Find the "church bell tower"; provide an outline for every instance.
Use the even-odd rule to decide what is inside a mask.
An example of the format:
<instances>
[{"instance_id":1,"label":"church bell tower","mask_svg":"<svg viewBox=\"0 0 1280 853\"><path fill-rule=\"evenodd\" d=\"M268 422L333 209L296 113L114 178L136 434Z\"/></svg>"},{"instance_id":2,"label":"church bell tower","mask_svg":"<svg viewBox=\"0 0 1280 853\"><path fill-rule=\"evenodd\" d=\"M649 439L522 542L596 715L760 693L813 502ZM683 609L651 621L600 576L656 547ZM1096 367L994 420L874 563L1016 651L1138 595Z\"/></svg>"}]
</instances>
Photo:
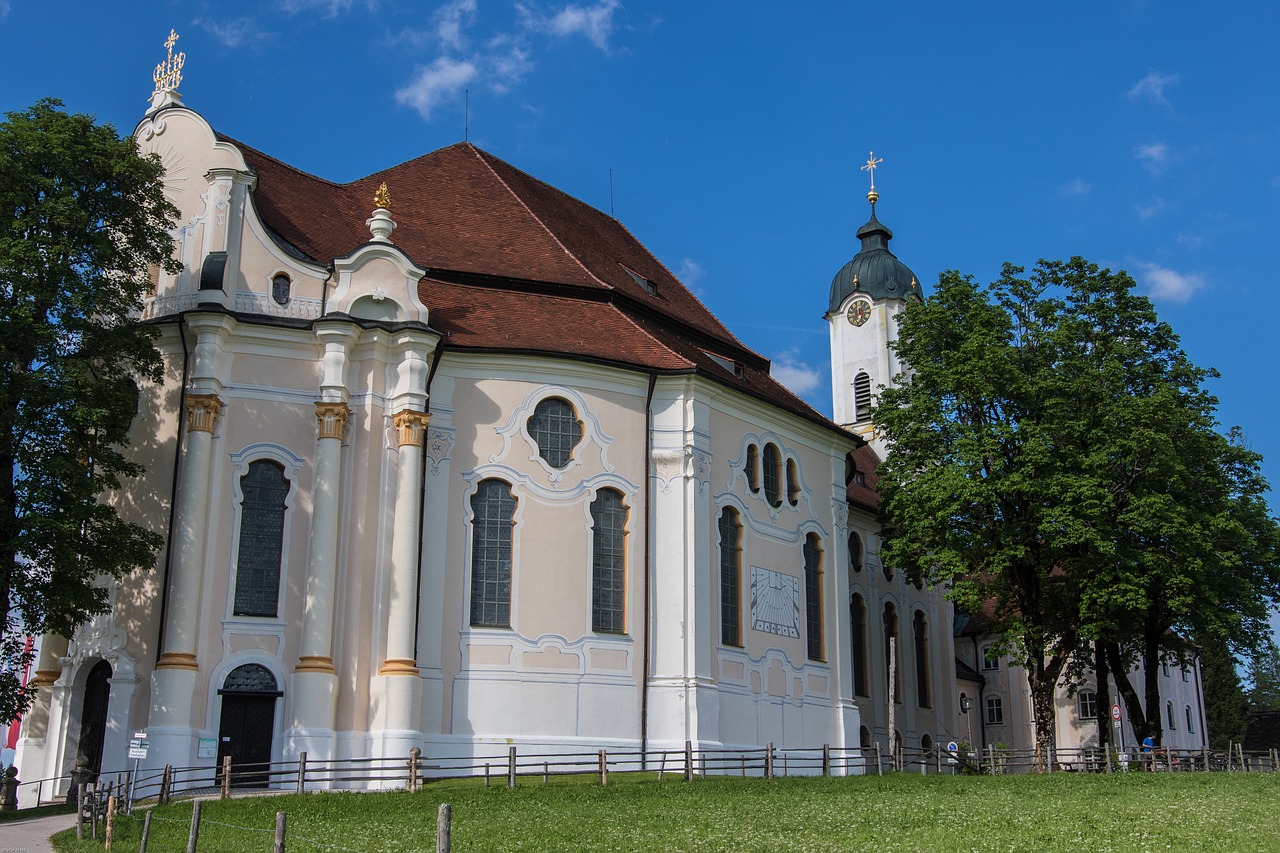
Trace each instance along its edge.
<instances>
[{"instance_id":1,"label":"church bell tower","mask_svg":"<svg viewBox=\"0 0 1280 853\"><path fill-rule=\"evenodd\" d=\"M876 435L871 417L871 407L881 387L888 385L903 368L889 344L897 339L898 317L911 300L922 300L921 288L913 272L888 249L893 232L877 219L875 208L879 197L874 185L874 171L882 161L871 155L862 169L870 173L872 186L867 196L871 206L871 217L856 233L862 248L838 271L831 284L827 319L830 330L833 417L837 423L868 441L883 458L886 449Z\"/></svg>"}]
</instances>

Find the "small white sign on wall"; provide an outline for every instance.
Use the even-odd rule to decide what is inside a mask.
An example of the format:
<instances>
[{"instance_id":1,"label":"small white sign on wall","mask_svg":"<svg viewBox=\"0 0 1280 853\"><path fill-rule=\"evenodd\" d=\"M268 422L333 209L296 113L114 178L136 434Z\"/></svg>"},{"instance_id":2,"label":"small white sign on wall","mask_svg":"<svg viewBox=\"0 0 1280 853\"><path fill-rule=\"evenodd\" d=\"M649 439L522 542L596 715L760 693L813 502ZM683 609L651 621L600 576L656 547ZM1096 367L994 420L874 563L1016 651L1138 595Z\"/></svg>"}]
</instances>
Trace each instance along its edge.
<instances>
[{"instance_id":1,"label":"small white sign on wall","mask_svg":"<svg viewBox=\"0 0 1280 853\"><path fill-rule=\"evenodd\" d=\"M751 566L751 626L753 630L795 638L800 638L800 616L799 579L794 576L756 566Z\"/></svg>"}]
</instances>

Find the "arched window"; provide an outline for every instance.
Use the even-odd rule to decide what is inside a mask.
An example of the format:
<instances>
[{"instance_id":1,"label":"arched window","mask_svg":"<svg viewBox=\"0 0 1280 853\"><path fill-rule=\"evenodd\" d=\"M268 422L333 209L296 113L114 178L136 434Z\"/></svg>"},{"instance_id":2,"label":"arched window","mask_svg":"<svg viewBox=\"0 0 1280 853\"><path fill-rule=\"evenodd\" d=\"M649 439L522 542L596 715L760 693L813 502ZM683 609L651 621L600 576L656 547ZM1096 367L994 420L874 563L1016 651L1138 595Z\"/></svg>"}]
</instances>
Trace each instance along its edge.
<instances>
[{"instance_id":1,"label":"arched window","mask_svg":"<svg viewBox=\"0 0 1280 853\"><path fill-rule=\"evenodd\" d=\"M1167 707L1167 711L1168 727L1170 731L1176 731L1176 719L1174 711L1174 707L1172 701L1167 701L1166 705Z\"/></svg>"},{"instance_id":2,"label":"arched window","mask_svg":"<svg viewBox=\"0 0 1280 853\"><path fill-rule=\"evenodd\" d=\"M1097 700L1097 696L1095 692L1091 690L1081 690L1077 695L1078 714L1080 721L1096 721L1098 715Z\"/></svg>"},{"instance_id":3,"label":"arched window","mask_svg":"<svg viewBox=\"0 0 1280 853\"><path fill-rule=\"evenodd\" d=\"M573 451L582 439L582 427L571 404L562 398L552 397L538 402L533 414L527 421L527 430L537 445L542 458L553 468L563 468L571 461Z\"/></svg>"},{"instance_id":4,"label":"arched window","mask_svg":"<svg viewBox=\"0 0 1280 853\"><path fill-rule=\"evenodd\" d=\"M508 484L499 480L482 480L471 500L473 513L470 624L474 626L509 627L513 550L513 523L516 501Z\"/></svg>"},{"instance_id":5,"label":"arched window","mask_svg":"<svg viewBox=\"0 0 1280 853\"><path fill-rule=\"evenodd\" d=\"M227 676L219 694L232 693L279 694L278 684L273 673L265 667L259 664L245 664L234 669Z\"/></svg>"},{"instance_id":6,"label":"arched window","mask_svg":"<svg viewBox=\"0 0 1280 853\"><path fill-rule=\"evenodd\" d=\"M625 633L625 554L627 511L622 494L612 489L602 489L590 507L593 526L593 564L592 631L607 633Z\"/></svg>"},{"instance_id":7,"label":"arched window","mask_svg":"<svg viewBox=\"0 0 1280 853\"><path fill-rule=\"evenodd\" d=\"M273 301L282 306L286 305L290 302L291 296L291 281L288 275L283 273L277 273L272 280L272 297Z\"/></svg>"},{"instance_id":8,"label":"arched window","mask_svg":"<svg viewBox=\"0 0 1280 853\"><path fill-rule=\"evenodd\" d=\"M852 658L851 658L854 693L861 696L868 696L867 683L867 649L866 626L866 607L863 597L856 593L851 596L850 607Z\"/></svg>"},{"instance_id":9,"label":"arched window","mask_svg":"<svg viewBox=\"0 0 1280 853\"><path fill-rule=\"evenodd\" d=\"M758 447L754 444L750 444L747 449L746 462L744 468L748 483L749 490L753 493L758 493L760 488L759 471L759 452Z\"/></svg>"},{"instance_id":10,"label":"arched window","mask_svg":"<svg viewBox=\"0 0 1280 853\"><path fill-rule=\"evenodd\" d=\"M764 446L763 455L763 485L766 499L769 504L776 507L781 505L780 464L780 455L777 446L771 443Z\"/></svg>"},{"instance_id":11,"label":"arched window","mask_svg":"<svg viewBox=\"0 0 1280 853\"><path fill-rule=\"evenodd\" d=\"M247 472L239 479L242 497L233 608L234 615L275 617L278 613L278 606L285 509L290 486L282 465L269 459L250 462Z\"/></svg>"},{"instance_id":12,"label":"arched window","mask_svg":"<svg viewBox=\"0 0 1280 853\"><path fill-rule=\"evenodd\" d=\"M740 608L741 592L741 535L742 531L737 512L731 508L725 508L720 515L719 524L720 548L720 571L722 643L731 646L741 646Z\"/></svg>"},{"instance_id":13,"label":"arched window","mask_svg":"<svg viewBox=\"0 0 1280 853\"><path fill-rule=\"evenodd\" d=\"M923 708L931 707L930 694L928 648L928 628L926 619L923 611L918 610L914 612L913 625L914 654L917 684L917 701L919 706Z\"/></svg>"},{"instance_id":14,"label":"arched window","mask_svg":"<svg viewBox=\"0 0 1280 853\"><path fill-rule=\"evenodd\" d=\"M854 382L855 420L859 422L869 420L871 416L871 409L872 397L870 376L864 371L860 371L856 376Z\"/></svg>"},{"instance_id":15,"label":"arched window","mask_svg":"<svg viewBox=\"0 0 1280 853\"><path fill-rule=\"evenodd\" d=\"M986 723L989 725L998 725L1003 723L1002 699L998 696L989 696L986 700Z\"/></svg>"},{"instance_id":16,"label":"arched window","mask_svg":"<svg viewBox=\"0 0 1280 853\"><path fill-rule=\"evenodd\" d=\"M925 734L921 736L921 749L926 752L930 752L933 748L934 744L931 735Z\"/></svg>"},{"instance_id":17,"label":"arched window","mask_svg":"<svg viewBox=\"0 0 1280 853\"><path fill-rule=\"evenodd\" d=\"M1192 713L1192 709L1190 705L1185 705L1186 732L1190 733L1194 733L1194 729Z\"/></svg>"},{"instance_id":18,"label":"arched window","mask_svg":"<svg viewBox=\"0 0 1280 853\"><path fill-rule=\"evenodd\" d=\"M898 619L895 606L891 603L885 603L882 618L884 637L884 652L887 678L891 672L892 678L890 686L892 697L895 702L901 702L900 674L902 649L896 642L898 634ZM896 650L891 666L890 656L891 648Z\"/></svg>"},{"instance_id":19,"label":"arched window","mask_svg":"<svg viewBox=\"0 0 1280 853\"><path fill-rule=\"evenodd\" d=\"M786 463L786 475L788 502L792 506L796 506L798 502L800 491L796 464L794 459L788 459Z\"/></svg>"},{"instance_id":20,"label":"arched window","mask_svg":"<svg viewBox=\"0 0 1280 853\"><path fill-rule=\"evenodd\" d=\"M851 569L854 573L860 573L862 569L863 557L862 543L860 537L854 532L850 532L848 539L849 564Z\"/></svg>"},{"instance_id":21,"label":"arched window","mask_svg":"<svg viewBox=\"0 0 1280 853\"><path fill-rule=\"evenodd\" d=\"M822 554L820 540L816 533L808 533L803 549L805 587L807 656L810 660L824 660L822 605Z\"/></svg>"}]
</instances>

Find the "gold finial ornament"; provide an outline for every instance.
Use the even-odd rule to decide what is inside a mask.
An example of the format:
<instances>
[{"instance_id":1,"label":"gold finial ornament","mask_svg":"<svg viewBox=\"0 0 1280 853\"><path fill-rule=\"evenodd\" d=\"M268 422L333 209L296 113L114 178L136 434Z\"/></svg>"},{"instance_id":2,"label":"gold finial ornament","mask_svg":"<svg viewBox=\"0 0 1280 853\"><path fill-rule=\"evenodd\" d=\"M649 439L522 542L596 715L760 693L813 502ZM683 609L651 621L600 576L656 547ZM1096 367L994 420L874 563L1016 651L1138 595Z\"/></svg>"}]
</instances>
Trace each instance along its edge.
<instances>
[{"instance_id":1,"label":"gold finial ornament","mask_svg":"<svg viewBox=\"0 0 1280 853\"><path fill-rule=\"evenodd\" d=\"M167 59L156 66L153 76L155 87L153 94L164 92L175 92L182 81L181 71L185 61L185 53L180 52L175 56L173 52L173 47L180 37L171 29L170 35L164 43L168 51Z\"/></svg>"},{"instance_id":2,"label":"gold finial ornament","mask_svg":"<svg viewBox=\"0 0 1280 853\"><path fill-rule=\"evenodd\" d=\"M875 158L873 152L869 152L869 157L867 163L860 168L860 170L869 172L870 178L870 190L867 197L873 206L878 201L878 194L875 189L874 178L874 170L883 162L883 158Z\"/></svg>"},{"instance_id":3,"label":"gold finial ornament","mask_svg":"<svg viewBox=\"0 0 1280 853\"><path fill-rule=\"evenodd\" d=\"M375 193L374 200L375 207L383 209L390 210L392 206L391 199L387 185L384 181Z\"/></svg>"}]
</instances>

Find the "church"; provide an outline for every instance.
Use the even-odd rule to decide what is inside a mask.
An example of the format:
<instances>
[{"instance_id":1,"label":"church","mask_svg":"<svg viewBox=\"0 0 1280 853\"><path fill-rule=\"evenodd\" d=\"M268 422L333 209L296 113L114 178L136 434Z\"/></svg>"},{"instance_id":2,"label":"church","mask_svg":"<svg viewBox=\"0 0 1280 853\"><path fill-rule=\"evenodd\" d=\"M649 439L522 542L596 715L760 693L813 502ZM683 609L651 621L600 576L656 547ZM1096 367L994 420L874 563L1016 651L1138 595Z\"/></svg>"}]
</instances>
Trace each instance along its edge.
<instances>
[{"instance_id":1,"label":"church","mask_svg":"<svg viewBox=\"0 0 1280 853\"><path fill-rule=\"evenodd\" d=\"M852 259L807 292L830 327L834 420L816 411L770 376L769 361L743 345L622 223L465 141L342 185L306 173L223 134L180 99L177 74L158 71L151 104L134 131L140 150L163 160L167 195L182 213L174 231L181 273L157 272L142 317L157 328L166 380L142 390L130 450L148 472L112 498L123 516L164 535L155 566L111 585L111 609L67 638L43 637L17 757L23 780L126 767L129 738L147 733L147 768L319 758L406 756L466 757L509 745L540 751L756 748L934 746L958 735L952 605L880 562L875 507L879 445L869 418L873 391L900 370L891 349L898 313L921 292L914 274L888 250L891 232L871 213Z\"/></svg>"}]
</instances>

